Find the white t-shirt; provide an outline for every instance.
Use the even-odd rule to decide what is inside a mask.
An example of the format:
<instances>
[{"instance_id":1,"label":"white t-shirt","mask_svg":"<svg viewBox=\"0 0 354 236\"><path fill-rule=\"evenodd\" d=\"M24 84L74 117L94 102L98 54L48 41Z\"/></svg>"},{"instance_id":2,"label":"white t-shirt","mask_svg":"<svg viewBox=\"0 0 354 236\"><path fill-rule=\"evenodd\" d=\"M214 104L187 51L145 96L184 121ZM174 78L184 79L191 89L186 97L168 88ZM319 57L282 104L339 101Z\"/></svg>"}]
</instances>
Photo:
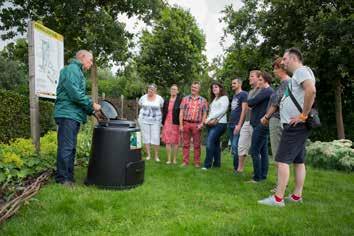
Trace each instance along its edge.
<instances>
[{"instance_id":1,"label":"white t-shirt","mask_svg":"<svg viewBox=\"0 0 354 236\"><path fill-rule=\"evenodd\" d=\"M163 106L164 101L162 97L158 95L156 95L155 100L152 101L148 100L148 94L144 95L140 98L138 103L141 107L139 114L139 121L146 124L161 124L162 118L162 114L161 109Z\"/></svg>"},{"instance_id":2,"label":"white t-shirt","mask_svg":"<svg viewBox=\"0 0 354 236\"><path fill-rule=\"evenodd\" d=\"M227 123L227 115L226 115L229 105L229 99L227 96L223 96L217 99L214 99L210 105L209 113L207 118L206 121L208 121L212 119L219 119L219 123Z\"/></svg>"},{"instance_id":3,"label":"white t-shirt","mask_svg":"<svg viewBox=\"0 0 354 236\"><path fill-rule=\"evenodd\" d=\"M303 108L304 102L304 97L305 93L302 84L305 80L311 80L315 85L315 79L314 75L312 71L309 67L303 66L294 71L293 77L289 80L288 87L291 89L292 93L297 101L301 107L302 108ZM292 118L297 116L301 114L300 113L289 95L289 94L286 89L280 103L280 113L281 123L289 123L291 119Z\"/></svg>"}]
</instances>

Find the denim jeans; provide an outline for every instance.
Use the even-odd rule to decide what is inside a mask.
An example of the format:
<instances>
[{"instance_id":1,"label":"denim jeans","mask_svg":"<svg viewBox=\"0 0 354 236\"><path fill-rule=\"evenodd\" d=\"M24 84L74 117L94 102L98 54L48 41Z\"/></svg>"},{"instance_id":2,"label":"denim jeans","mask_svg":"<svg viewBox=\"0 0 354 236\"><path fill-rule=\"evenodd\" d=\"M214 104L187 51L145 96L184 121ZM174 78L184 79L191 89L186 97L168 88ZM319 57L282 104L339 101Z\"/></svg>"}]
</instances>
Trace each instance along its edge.
<instances>
[{"instance_id":1,"label":"denim jeans","mask_svg":"<svg viewBox=\"0 0 354 236\"><path fill-rule=\"evenodd\" d=\"M253 126L253 131L251 147L251 152L253 163L254 174L253 178L256 182L257 181L263 180L267 178L268 168L268 135L269 131L268 127L264 126L260 124L254 127Z\"/></svg>"},{"instance_id":2,"label":"denim jeans","mask_svg":"<svg viewBox=\"0 0 354 236\"><path fill-rule=\"evenodd\" d=\"M233 158L233 162L234 170L236 171L238 168L238 162L239 158L238 153L238 145L240 134L239 132L237 135L235 135L233 134L234 128L229 127L228 130L229 130L229 134L231 146L231 153Z\"/></svg>"},{"instance_id":3,"label":"denim jeans","mask_svg":"<svg viewBox=\"0 0 354 236\"><path fill-rule=\"evenodd\" d=\"M204 164L204 168L219 167L221 166L221 157L220 139L221 135L225 132L227 125L224 123L218 123L217 125L208 128L208 132L206 146L206 156Z\"/></svg>"},{"instance_id":4,"label":"denim jeans","mask_svg":"<svg viewBox=\"0 0 354 236\"><path fill-rule=\"evenodd\" d=\"M55 121L58 126L57 139L58 143L57 154L57 169L55 178L56 182L62 183L66 181L74 181L74 163L76 151L77 137L80 127L80 123L74 120L66 118L56 118Z\"/></svg>"}]
</instances>

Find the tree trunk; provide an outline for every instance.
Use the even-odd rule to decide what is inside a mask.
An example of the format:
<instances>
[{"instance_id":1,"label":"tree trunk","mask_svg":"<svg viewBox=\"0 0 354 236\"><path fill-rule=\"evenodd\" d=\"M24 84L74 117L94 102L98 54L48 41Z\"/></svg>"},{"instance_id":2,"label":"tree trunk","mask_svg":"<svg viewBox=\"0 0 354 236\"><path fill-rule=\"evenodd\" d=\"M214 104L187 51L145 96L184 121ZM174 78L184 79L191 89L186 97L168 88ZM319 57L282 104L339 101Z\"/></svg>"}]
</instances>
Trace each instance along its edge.
<instances>
[{"instance_id":1,"label":"tree trunk","mask_svg":"<svg viewBox=\"0 0 354 236\"><path fill-rule=\"evenodd\" d=\"M335 94L335 105L336 119L337 133L338 139L344 139L345 137L344 127L342 111L342 97L341 99L342 93L342 87L340 79L337 79L336 83Z\"/></svg>"},{"instance_id":2,"label":"tree trunk","mask_svg":"<svg viewBox=\"0 0 354 236\"><path fill-rule=\"evenodd\" d=\"M97 67L95 59L95 56L93 59L93 64L91 68L90 79L92 83L91 89L93 90L91 92L92 96L92 101L97 103L98 101L98 84L97 71ZM97 124L97 120L93 117L93 123L96 124Z\"/></svg>"}]
</instances>

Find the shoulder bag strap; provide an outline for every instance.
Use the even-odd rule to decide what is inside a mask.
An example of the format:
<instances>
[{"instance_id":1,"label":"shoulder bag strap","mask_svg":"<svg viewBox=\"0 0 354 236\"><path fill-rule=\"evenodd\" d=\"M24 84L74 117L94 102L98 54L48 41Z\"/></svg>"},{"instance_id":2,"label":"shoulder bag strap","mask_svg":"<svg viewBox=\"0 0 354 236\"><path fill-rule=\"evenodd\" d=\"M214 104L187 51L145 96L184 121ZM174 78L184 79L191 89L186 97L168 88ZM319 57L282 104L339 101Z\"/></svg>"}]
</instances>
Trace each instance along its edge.
<instances>
[{"instance_id":1,"label":"shoulder bag strap","mask_svg":"<svg viewBox=\"0 0 354 236\"><path fill-rule=\"evenodd\" d=\"M297 108L300 113L302 113L303 110L302 109L298 102L294 96L289 86L289 85L288 83L288 88L287 88L289 92L289 95L294 104ZM291 79L289 82L292 83Z\"/></svg>"}]
</instances>

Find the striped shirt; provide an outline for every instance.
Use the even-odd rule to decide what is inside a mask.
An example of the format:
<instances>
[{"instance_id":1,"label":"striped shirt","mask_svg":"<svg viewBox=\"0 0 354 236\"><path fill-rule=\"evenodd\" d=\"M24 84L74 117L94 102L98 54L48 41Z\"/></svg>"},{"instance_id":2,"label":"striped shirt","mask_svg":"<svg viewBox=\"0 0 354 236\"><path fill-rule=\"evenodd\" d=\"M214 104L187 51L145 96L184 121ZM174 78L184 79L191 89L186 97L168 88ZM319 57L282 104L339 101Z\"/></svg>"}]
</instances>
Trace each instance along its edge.
<instances>
[{"instance_id":1,"label":"striped shirt","mask_svg":"<svg viewBox=\"0 0 354 236\"><path fill-rule=\"evenodd\" d=\"M183 115L183 120L188 122L197 123L202 123L203 113L207 113L208 109L208 104L205 98L204 98L200 96L194 97L190 95L185 97L184 97L179 108L184 110Z\"/></svg>"}]
</instances>

